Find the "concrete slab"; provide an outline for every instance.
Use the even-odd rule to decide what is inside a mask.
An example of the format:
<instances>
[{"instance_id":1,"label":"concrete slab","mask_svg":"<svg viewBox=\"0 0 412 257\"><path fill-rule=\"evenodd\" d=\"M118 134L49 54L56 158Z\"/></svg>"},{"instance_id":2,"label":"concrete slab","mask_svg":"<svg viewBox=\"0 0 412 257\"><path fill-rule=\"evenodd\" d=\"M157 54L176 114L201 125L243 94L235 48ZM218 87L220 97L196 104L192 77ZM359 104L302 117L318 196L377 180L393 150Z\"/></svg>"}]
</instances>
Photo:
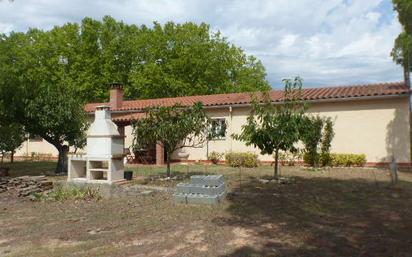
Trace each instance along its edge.
<instances>
[{"instance_id":1,"label":"concrete slab","mask_svg":"<svg viewBox=\"0 0 412 257\"><path fill-rule=\"evenodd\" d=\"M186 194L182 194L179 193L175 194L174 195L174 199L176 203L185 203L186 205L187 201L187 197Z\"/></svg>"},{"instance_id":2,"label":"concrete slab","mask_svg":"<svg viewBox=\"0 0 412 257\"><path fill-rule=\"evenodd\" d=\"M219 203L219 199L217 195L213 196L209 196L198 194L188 194L187 197L187 203L190 204L215 204Z\"/></svg>"},{"instance_id":3,"label":"concrete slab","mask_svg":"<svg viewBox=\"0 0 412 257\"><path fill-rule=\"evenodd\" d=\"M204 176L203 181L203 185L212 186L217 186L223 183L224 183L224 177L221 175L207 175L209 176Z\"/></svg>"},{"instance_id":4,"label":"concrete slab","mask_svg":"<svg viewBox=\"0 0 412 257\"><path fill-rule=\"evenodd\" d=\"M191 185L187 183L178 183L176 186L176 192L179 193L184 193L186 194L191 193Z\"/></svg>"},{"instance_id":5,"label":"concrete slab","mask_svg":"<svg viewBox=\"0 0 412 257\"><path fill-rule=\"evenodd\" d=\"M216 195L221 193L224 192L225 188L225 185L223 184L218 185L220 186L214 186L196 185L190 185L189 187L190 193L200 194L209 195Z\"/></svg>"},{"instance_id":6,"label":"concrete slab","mask_svg":"<svg viewBox=\"0 0 412 257\"><path fill-rule=\"evenodd\" d=\"M192 176L191 177L191 184L196 184L203 185L204 183L204 177L206 176L202 175L194 175Z\"/></svg>"},{"instance_id":7,"label":"concrete slab","mask_svg":"<svg viewBox=\"0 0 412 257\"><path fill-rule=\"evenodd\" d=\"M224 177L221 175L208 175L206 176L196 175L191 177L191 183L181 183L177 184L176 189L177 193L174 195L175 201L179 203L196 204L216 204L225 199L226 194L225 190Z\"/></svg>"}]
</instances>

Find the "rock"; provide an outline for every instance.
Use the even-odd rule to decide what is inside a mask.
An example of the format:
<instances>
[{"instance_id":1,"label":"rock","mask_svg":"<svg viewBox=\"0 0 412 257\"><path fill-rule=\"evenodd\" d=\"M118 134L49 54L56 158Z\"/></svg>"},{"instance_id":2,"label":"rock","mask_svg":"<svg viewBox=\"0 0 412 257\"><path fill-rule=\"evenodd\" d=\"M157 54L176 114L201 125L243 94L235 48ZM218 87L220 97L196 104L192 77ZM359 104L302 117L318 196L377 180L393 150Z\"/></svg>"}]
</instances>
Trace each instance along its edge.
<instances>
[{"instance_id":1,"label":"rock","mask_svg":"<svg viewBox=\"0 0 412 257\"><path fill-rule=\"evenodd\" d=\"M270 182L270 180L264 179L259 179L259 182L263 184L266 184Z\"/></svg>"},{"instance_id":2,"label":"rock","mask_svg":"<svg viewBox=\"0 0 412 257\"><path fill-rule=\"evenodd\" d=\"M43 174L42 176L23 176L9 179L5 181L3 179L0 184L0 192L12 190L16 190L18 196L23 197L29 196L34 193L44 192L53 188L53 182L47 180Z\"/></svg>"},{"instance_id":3,"label":"rock","mask_svg":"<svg viewBox=\"0 0 412 257\"><path fill-rule=\"evenodd\" d=\"M144 191L143 191L139 194L146 195L150 195L154 192L150 190L146 190Z\"/></svg>"}]
</instances>

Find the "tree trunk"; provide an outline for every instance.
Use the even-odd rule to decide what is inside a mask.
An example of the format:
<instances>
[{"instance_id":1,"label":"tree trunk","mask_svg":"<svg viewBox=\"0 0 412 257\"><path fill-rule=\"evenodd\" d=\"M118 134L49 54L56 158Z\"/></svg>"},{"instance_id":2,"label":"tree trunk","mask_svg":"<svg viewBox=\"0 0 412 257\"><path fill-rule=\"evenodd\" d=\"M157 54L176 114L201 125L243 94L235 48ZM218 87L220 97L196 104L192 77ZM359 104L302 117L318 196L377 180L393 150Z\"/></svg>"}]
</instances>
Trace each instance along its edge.
<instances>
[{"instance_id":1,"label":"tree trunk","mask_svg":"<svg viewBox=\"0 0 412 257\"><path fill-rule=\"evenodd\" d=\"M409 64L405 64L407 65L404 65L403 70L404 68L404 81L406 86L410 87L411 86L410 82L411 84L410 77L410 73Z\"/></svg>"},{"instance_id":2,"label":"tree trunk","mask_svg":"<svg viewBox=\"0 0 412 257\"><path fill-rule=\"evenodd\" d=\"M60 174L62 173L66 174L68 170L68 159L67 155L69 150L69 147L66 145L62 145L58 147L58 150L59 152L57 165L55 171L56 174Z\"/></svg>"},{"instance_id":3,"label":"tree trunk","mask_svg":"<svg viewBox=\"0 0 412 257\"><path fill-rule=\"evenodd\" d=\"M170 164L170 155L172 154L166 151L166 157L167 167L167 171L166 173L167 177L171 177Z\"/></svg>"},{"instance_id":4,"label":"tree trunk","mask_svg":"<svg viewBox=\"0 0 412 257\"><path fill-rule=\"evenodd\" d=\"M274 172L274 177L277 178L278 176L278 167L279 153L279 149L276 149L275 152L275 157Z\"/></svg>"},{"instance_id":5,"label":"tree trunk","mask_svg":"<svg viewBox=\"0 0 412 257\"><path fill-rule=\"evenodd\" d=\"M15 152L13 151L11 151L10 162L13 163L14 161L14 156Z\"/></svg>"}]
</instances>

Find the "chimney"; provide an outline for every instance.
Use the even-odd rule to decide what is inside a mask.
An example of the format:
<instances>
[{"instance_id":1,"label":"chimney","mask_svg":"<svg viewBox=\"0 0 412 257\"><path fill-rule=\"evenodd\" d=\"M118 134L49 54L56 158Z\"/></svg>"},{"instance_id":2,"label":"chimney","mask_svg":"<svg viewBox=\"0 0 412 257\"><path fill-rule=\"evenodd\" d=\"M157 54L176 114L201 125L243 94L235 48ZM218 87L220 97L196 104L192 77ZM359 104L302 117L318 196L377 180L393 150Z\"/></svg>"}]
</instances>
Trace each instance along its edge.
<instances>
[{"instance_id":1,"label":"chimney","mask_svg":"<svg viewBox=\"0 0 412 257\"><path fill-rule=\"evenodd\" d=\"M122 107L123 97L123 88L122 84L118 83L112 83L108 86L110 86L110 108L113 109L117 109Z\"/></svg>"}]
</instances>

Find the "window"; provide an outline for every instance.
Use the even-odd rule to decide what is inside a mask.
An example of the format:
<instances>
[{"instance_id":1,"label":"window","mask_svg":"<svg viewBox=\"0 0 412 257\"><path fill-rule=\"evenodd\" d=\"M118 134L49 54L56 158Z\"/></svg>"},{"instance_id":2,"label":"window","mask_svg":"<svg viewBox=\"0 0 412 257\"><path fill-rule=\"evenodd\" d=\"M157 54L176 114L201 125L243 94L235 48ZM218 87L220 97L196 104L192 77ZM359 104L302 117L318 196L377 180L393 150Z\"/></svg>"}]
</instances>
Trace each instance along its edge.
<instances>
[{"instance_id":1,"label":"window","mask_svg":"<svg viewBox=\"0 0 412 257\"><path fill-rule=\"evenodd\" d=\"M226 136L226 123L225 119L213 119L212 121L211 132L211 136L210 134L211 139L224 139Z\"/></svg>"}]
</instances>

